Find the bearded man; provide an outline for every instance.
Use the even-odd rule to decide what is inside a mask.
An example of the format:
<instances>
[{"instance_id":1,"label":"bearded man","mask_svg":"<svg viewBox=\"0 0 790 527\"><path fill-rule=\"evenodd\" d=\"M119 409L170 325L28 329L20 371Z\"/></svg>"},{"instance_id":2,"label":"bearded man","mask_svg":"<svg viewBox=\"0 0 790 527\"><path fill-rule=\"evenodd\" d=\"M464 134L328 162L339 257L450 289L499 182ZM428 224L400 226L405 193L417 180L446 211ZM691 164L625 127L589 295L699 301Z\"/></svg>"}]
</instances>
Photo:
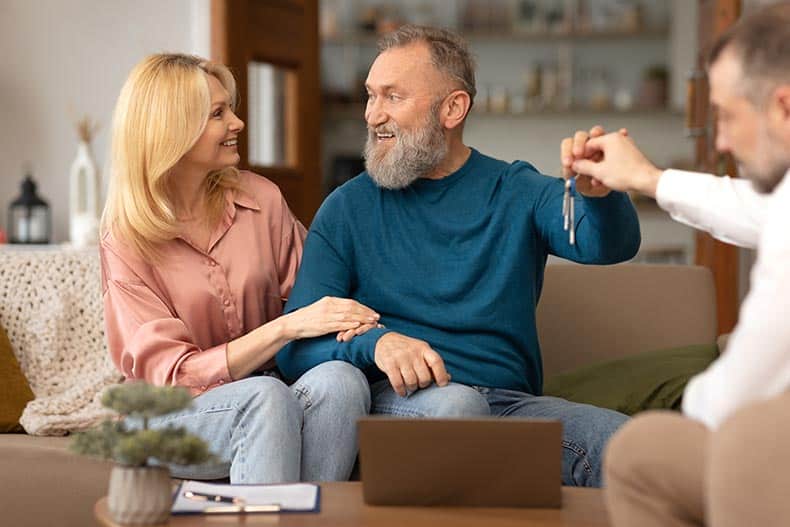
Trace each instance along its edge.
<instances>
[{"instance_id":1,"label":"bearded man","mask_svg":"<svg viewBox=\"0 0 790 527\"><path fill-rule=\"evenodd\" d=\"M450 31L406 25L383 39L366 81L368 100L365 115L369 131L365 153L367 171L331 193L319 210L307 237L302 264L285 311L291 311L327 295L353 298L379 312L382 325L355 337L353 330L341 336L297 341L277 355L278 366L289 379L326 360L346 360L363 370L371 383L372 413L417 417L504 416L551 418L563 422L563 482L568 485L600 486L600 457L607 440L626 419L623 414L542 395L542 364L534 315L549 253L581 263L610 264L633 258L641 242L637 215L627 196L586 180L577 181L582 196L576 199L575 244L569 243L569 233L563 229L562 203L564 184L561 179L544 176L527 162L508 163L488 157L463 144L463 126L476 94L473 61L464 42Z\"/></svg>"}]
</instances>

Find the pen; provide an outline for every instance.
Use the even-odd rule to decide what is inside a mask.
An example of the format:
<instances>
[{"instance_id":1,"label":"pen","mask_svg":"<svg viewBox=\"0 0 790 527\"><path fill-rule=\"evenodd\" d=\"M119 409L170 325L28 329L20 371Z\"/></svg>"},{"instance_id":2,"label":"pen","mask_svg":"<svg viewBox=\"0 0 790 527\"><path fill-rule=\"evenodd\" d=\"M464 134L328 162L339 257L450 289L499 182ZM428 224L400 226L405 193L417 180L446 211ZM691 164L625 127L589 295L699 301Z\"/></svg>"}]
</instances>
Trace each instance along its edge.
<instances>
[{"instance_id":1,"label":"pen","mask_svg":"<svg viewBox=\"0 0 790 527\"><path fill-rule=\"evenodd\" d=\"M198 501L208 501L220 503L229 503L240 506L244 506L245 502L243 498L202 493L191 491L186 491L182 494L185 498Z\"/></svg>"},{"instance_id":2,"label":"pen","mask_svg":"<svg viewBox=\"0 0 790 527\"><path fill-rule=\"evenodd\" d=\"M267 512L280 512L282 507L278 504L271 504L267 505L237 505L225 506L207 507L202 512L209 514L220 513L244 513Z\"/></svg>"}]
</instances>

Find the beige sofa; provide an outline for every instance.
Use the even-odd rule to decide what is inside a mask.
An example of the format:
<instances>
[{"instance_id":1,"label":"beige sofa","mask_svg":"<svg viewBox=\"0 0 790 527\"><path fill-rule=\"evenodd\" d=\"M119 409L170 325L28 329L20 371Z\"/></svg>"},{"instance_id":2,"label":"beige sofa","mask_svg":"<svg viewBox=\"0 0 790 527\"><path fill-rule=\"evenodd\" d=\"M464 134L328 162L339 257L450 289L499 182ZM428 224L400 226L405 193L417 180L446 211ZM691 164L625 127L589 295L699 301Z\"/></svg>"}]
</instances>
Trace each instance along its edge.
<instances>
[{"instance_id":1,"label":"beige sofa","mask_svg":"<svg viewBox=\"0 0 790 527\"><path fill-rule=\"evenodd\" d=\"M710 344L716 341L715 297L712 276L708 270L697 267L638 265L602 266L553 265L547 268L542 296L538 311L538 326L547 376L598 361L625 356L636 352L694 344ZM35 437L22 434L0 435L0 508L3 525L48 526L81 526L93 524L92 509L96 500L105 494L110 465L73 455L65 450L69 439L61 437Z\"/></svg>"}]
</instances>

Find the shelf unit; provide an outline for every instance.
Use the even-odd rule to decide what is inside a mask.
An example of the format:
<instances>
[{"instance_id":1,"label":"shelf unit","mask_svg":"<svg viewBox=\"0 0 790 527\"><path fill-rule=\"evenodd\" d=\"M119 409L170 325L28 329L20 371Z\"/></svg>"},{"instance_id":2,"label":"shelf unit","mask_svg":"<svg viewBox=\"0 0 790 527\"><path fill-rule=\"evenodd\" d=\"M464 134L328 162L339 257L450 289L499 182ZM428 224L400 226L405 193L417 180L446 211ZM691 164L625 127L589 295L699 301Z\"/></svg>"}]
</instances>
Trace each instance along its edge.
<instances>
[{"instance_id":1,"label":"shelf unit","mask_svg":"<svg viewBox=\"0 0 790 527\"><path fill-rule=\"evenodd\" d=\"M669 41L670 29L666 26L649 26L637 31L588 31L552 32L544 31L533 33L508 31L504 32L478 31L462 33L476 56L494 48L502 51L502 62L507 61L506 55L518 55L522 46L529 45L528 52L536 53L537 48L541 49L533 63L548 63L553 65L550 69L557 87L552 106L544 109L530 109L534 104L524 104L525 83L523 79L514 80L512 71L505 73L512 78L504 82L488 72L480 71L486 68L491 69L487 62L479 64L478 75L479 95L484 99L481 104L486 107L487 88L504 89L509 100L518 99L517 112L482 111L475 114L480 117L488 118L566 115L631 115L668 114L668 109L657 107L637 107L633 102L637 97L633 71L626 93L632 100L632 107L620 110L616 108L596 108L579 102L590 98L584 91L586 81L576 79L586 71L577 69L578 62L577 50L626 43L629 47L643 43ZM346 84L350 76L356 78L346 89L330 88L333 95L325 103L327 119L347 119L351 116L359 116L357 101L347 103L349 107L335 101L344 92L349 99L362 92L360 79L363 73L361 63L367 64L375 54L375 45L379 36L371 32L350 31L339 35L321 38L324 48L323 59L325 72L330 72L338 66L346 72ZM598 93L610 98L613 90L601 89L600 84L610 82L606 78L610 69L625 70L632 66L620 64L615 60L594 70L601 76ZM523 63L511 68L525 76L527 69ZM335 64L325 64L333 59Z\"/></svg>"},{"instance_id":2,"label":"shelf unit","mask_svg":"<svg viewBox=\"0 0 790 527\"><path fill-rule=\"evenodd\" d=\"M619 40L629 40L666 39L669 35L669 29L665 27L650 27L639 31L583 31L561 32L493 32L483 31L463 32L463 37L472 43L483 41L504 41L513 43L522 42L573 42ZM379 37L376 33L355 31L339 35L322 37L322 44L327 45L357 45L374 46Z\"/></svg>"},{"instance_id":3,"label":"shelf unit","mask_svg":"<svg viewBox=\"0 0 790 527\"><path fill-rule=\"evenodd\" d=\"M486 111L477 111L473 109L470 118L479 118L508 120L531 119L529 118L574 116L581 117L608 117L613 116L636 117L682 117L683 113L679 111L659 108L631 108L627 110L618 110L613 108L595 109L584 107L573 107L565 109L552 109L529 111L517 113L501 113ZM323 107L324 117L333 120L363 120L365 104L359 102L349 103L325 102Z\"/></svg>"}]
</instances>

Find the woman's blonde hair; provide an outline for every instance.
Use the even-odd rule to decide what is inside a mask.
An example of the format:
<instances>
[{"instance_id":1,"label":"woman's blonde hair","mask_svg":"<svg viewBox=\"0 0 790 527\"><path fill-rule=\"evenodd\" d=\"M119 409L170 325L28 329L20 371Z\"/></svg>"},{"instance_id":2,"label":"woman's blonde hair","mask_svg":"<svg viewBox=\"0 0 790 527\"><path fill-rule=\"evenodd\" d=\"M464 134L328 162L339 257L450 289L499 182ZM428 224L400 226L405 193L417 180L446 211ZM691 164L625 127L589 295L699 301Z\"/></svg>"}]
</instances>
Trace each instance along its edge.
<instances>
[{"instance_id":1,"label":"woman's blonde hair","mask_svg":"<svg viewBox=\"0 0 790 527\"><path fill-rule=\"evenodd\" d=\"M102 216L101 225L102 235L110 231L119 241L129 244L146 260L155 261L158 256L157 245L173 239L180 233L171 192L170 171L200 138L208 121L211 103L207 75L215 76L231 96L231 107L236 108L236 85L232 73L223 65L210 62L200 57L181 54L156 54L148 57L134 67L122 89L113 116L111 155L111 174L107 200ZM217 222L224 207L226 189L238 189L238 171L233 166L207 175L204 186L209 222Z\"/></svg>"}]
</instances>

